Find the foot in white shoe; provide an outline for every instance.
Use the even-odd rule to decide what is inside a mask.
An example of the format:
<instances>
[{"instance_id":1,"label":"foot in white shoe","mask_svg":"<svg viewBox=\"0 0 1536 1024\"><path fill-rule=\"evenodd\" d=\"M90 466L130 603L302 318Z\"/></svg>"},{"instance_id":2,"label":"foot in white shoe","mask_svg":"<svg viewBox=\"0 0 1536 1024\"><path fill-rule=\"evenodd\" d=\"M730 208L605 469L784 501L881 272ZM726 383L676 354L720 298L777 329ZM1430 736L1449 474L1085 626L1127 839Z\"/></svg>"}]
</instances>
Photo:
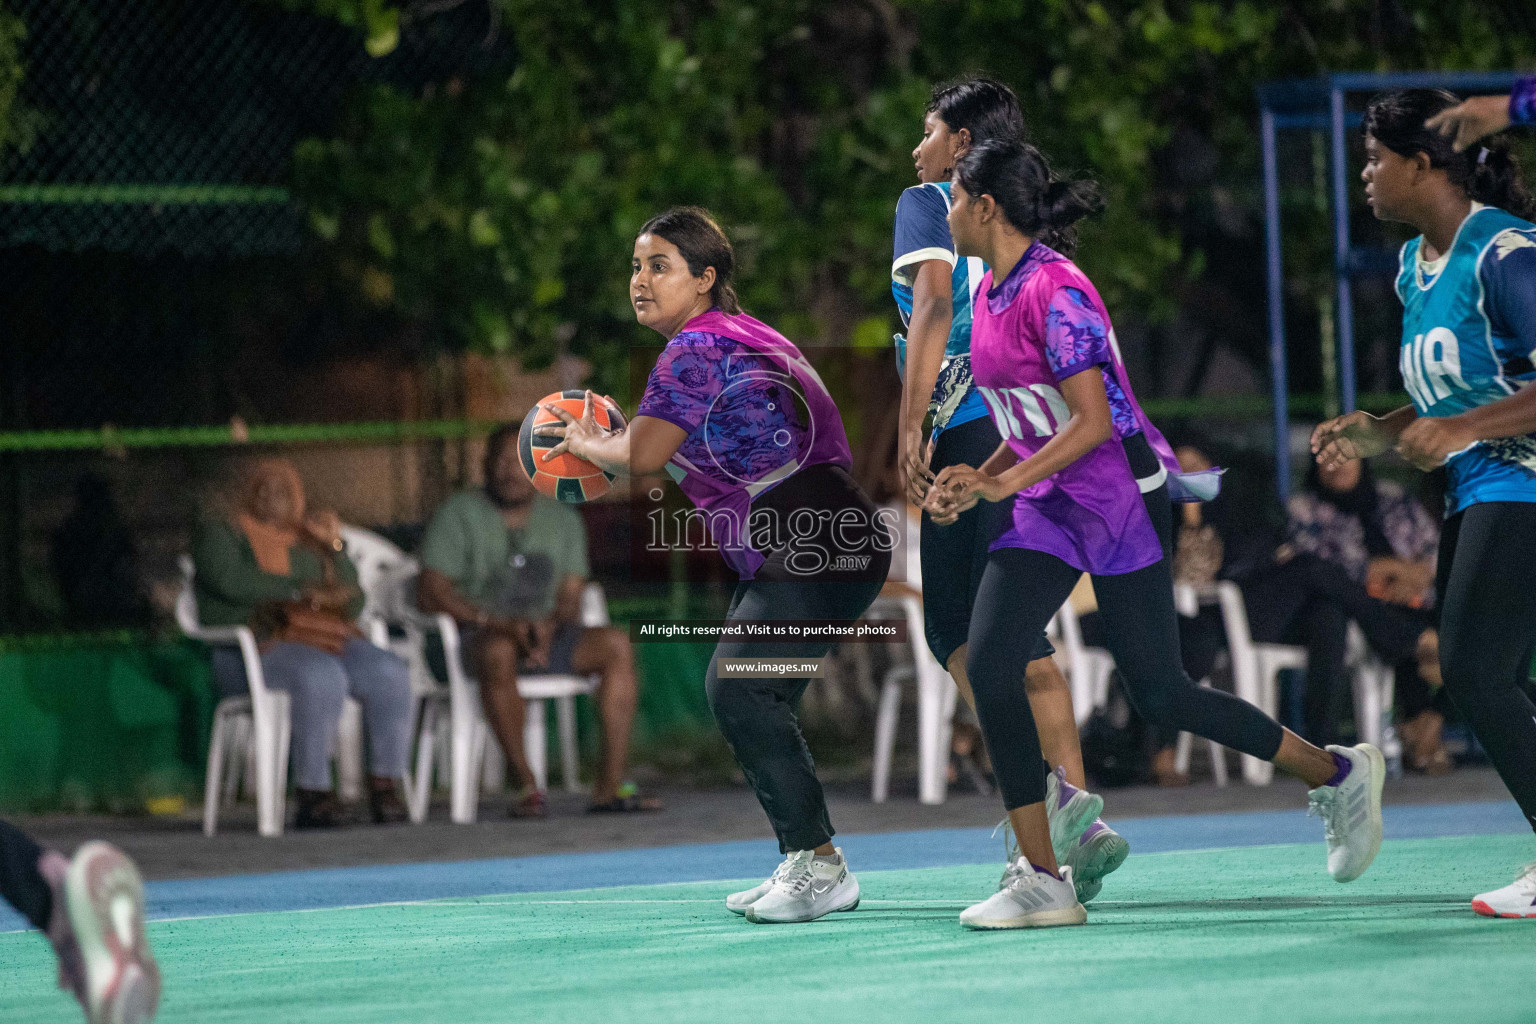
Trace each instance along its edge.
<instances>
[{"instance_id":1,"label":"foot in white shoe","mask_svg":"<svg viewBox=\"0 0 1536 1024\"><path fill-rule=\"evenodd\" d=\"M1335 786L1324 785L1309 791L1309 814L1318 814L1324 822L1329 874L1338 882L1349 882L1361 876L1379 853L1382 837L1381 797L1385 776L1385 761L1379 750L1367 742L1351 748L1331 745L1325 749L1349 762L1348 774Z\"/></svg>"},{"instance_id":2,"label":"foot in white shoe","mask_svg":"<svg viewBox=\"0 0 1536 1024\"><path fill-rule=\"evenodd\" d=\"M818 858L812 850L791 852L775 874L768 891L748 908L745 918L756 923L800 923L812 921L831 913L856 909L860 898L859 884L849 869L840 847L835 849L835 859Z\"/></svg>"},{"instance_id":3,"label":"foot in white shoe","mask_svg":"<svg viewBox=\"0 0 1536 1024\"><path fill-rule=\"evenodd\" d=\"M132 861L112 845L92 841L81 847L70 862L63 889L70 922L85 967L85 1009L90 1024L143 1024L153 1018L160 994L160 973L147 945L142 881Z\"/></svg>"},{"instance_id":4,"label":"foot in white shoe","mask_svg":"<svg viewBox=\"0 0 1536 1024\"><path fill-rule=\"evenodd\" d=\"M792 860L788 858L779 865L768 879L749 889L730 894L725 900L726 908L737 915L745 915L750 907L769 892L773 885L788 868Z\"/></svg>"},{"instance_id":5,"label":"foot in white shoe","mask_svg":"<svg viewBox=\"0 0 1536 1024\"><path fill-rule=\"evenodd\" d=\"M1062 867L1060 878L1034 866L1021 856L1005 873L1008 883L986 900L966 909L960 916L960 922L965 928L983 930L1080 925L1086 921L1086 911L1076 897L1070 868Z\"/></svg>"},{"instance_id":6,"label":"foot in white shoe","mask_svg":"<svg viewBox=\"0 0 1536 1024\"><path fill-rule=\"evenodd\" d=\"M1491 917L1536 919L1536 861L1525 866L1512 884L1496 890L1481 894L1472 900L1472 909L1480 915Z\"/></svg>"},{"instance_id":7,"label":"foot in white shoe","mask_svg":"<svg viewBox=\"0 0 1536 1024\"><path fill-rule=\"evenodd\" d=\"M1101 892L1103 878L1123 864L1129 853L1129 843L1100 819L1096 819L1083 834L1063 862L1071 869L1079 902L1087 904Z\"/></svg>"},{"instance_id":8,"label":"foot in white shoe","mask_svg":"<svg viewBox=\"0 0 1536 1024\"><path fill-rule=\"evenodd\" d=\"M1053 851L1059 863L1066 861L1082 835L1102 813L1103 797L1077 787L1066 780L1064 768L1059 766L1047 775L1046 805Z\"/></svg>"}]
</instances>

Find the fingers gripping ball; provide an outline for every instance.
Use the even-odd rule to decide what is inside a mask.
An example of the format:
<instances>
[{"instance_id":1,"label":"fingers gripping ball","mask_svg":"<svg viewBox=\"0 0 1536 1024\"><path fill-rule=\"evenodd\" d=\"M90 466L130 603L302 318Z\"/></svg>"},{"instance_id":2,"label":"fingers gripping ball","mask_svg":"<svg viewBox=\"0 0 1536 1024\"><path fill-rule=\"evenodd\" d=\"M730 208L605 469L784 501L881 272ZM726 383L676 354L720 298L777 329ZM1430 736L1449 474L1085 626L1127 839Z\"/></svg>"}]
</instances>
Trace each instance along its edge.
<instances>
[{"instance_id":1,"label":"fingers gripping ball","mask_svg":"<svg viewBox=\"0 0 1536 1024\"><path fill-rule=\"evenodd\" d=\"M588 461L568 453L548 457L546 453L560 443L560 437L552 435L536 435L533 428L546 424L558 424L560 419L545 409L543 405L557 405L579 419L584 411L585 391L577 389L552 393L541 399L539 403L523 420L519 434L519 454L524 471L537 490L546 495L567 503L578 504L597 498L608 492L614 476ZM626 421L618 407L607 398L594 399L593 414L598 424L608 430L623 428Z\"/></svg>"}]
</instances>

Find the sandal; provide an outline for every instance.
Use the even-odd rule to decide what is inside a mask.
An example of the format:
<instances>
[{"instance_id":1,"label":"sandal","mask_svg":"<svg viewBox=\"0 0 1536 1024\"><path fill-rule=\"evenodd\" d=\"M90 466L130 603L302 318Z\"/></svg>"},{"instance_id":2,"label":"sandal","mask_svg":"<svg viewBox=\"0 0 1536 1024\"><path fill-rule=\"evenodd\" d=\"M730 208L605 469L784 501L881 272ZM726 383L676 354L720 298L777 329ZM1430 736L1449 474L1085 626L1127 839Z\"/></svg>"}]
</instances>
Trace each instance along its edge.
<instances>
[{"instance_id":1,"label":"sandal","mask_svg":"<svg viewBox=\"0 0 1536 1024\"><path fill-rule=\"evenodd\" d=\"M625 813L658 811L664 808L662 802L657 798L640 796L636 785L630 781L620 785L614 798L606 803L591 803L587 809L587 813Z\"/></svg>"},{"instance_id":2,"label":"sandal","mask_svg":"<svg viewBox=\"0 0 1536 1024\"><path fill-rule=\"evenodd\" d=\"M516 794L508 809L508 816L512 818L546 818L548 811L547 804L544 794L536 789L530 789Z\"/></svg>"}]
</instances>

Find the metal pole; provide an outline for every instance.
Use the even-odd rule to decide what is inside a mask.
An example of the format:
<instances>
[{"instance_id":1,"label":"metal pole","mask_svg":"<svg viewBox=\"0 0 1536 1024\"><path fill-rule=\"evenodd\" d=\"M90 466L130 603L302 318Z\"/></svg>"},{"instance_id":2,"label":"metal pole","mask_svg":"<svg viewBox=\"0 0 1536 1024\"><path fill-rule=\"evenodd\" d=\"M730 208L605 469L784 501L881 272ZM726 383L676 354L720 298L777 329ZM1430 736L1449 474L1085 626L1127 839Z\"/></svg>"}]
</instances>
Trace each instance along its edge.
<instances>
[{"instance_id":1,"label":"metal pole","mask_svg":"<svg viewBox=\"0 0 1536 1024\"><path fill-rule=\"evenodd\" d=\"M1352 290L1350 276L1351 251L1349 224L1346 155L1345 92L1335 84L1331 91L1333 197L1335 232L1335 271L1338 297L1337 326L1340 399L1343 412L1354 411L1356 404L1356 378L1353 324Z\"/></svg>"},{"instance_id":2,"label":"metal pole","mask_svg":"<svg viewBox=\"0 0 1536 1024\"><path fill-rule=\"evenodd\" d=\"M1282 506L1288 501L1290 482L1289 421L1282 278L1281 226L1276 148L1276 130L1274 112L1265 106L1261 113L1261 125L1268 307L1269 348L1275 437L1275 466L1277 493Z\"/></svg>"}]
</instances>

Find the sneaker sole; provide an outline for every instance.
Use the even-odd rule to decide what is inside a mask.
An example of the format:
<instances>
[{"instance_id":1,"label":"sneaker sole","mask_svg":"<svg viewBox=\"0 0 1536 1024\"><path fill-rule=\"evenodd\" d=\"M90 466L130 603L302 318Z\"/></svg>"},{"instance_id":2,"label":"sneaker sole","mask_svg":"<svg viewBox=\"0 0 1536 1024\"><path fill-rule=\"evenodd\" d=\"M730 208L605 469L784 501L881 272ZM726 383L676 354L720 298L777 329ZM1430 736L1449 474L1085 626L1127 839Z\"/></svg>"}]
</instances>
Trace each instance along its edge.
<instances>
[{"instance_id":1,"label":"sneaker sole","mask_svg":"<svg viewBox=\"0 0 1536 1024\"><path fill-rule=\"evenodd\" d=\"M1528 913L1508 913L1497 911L1490 905L1481 899L1473 899L1470 904L1474 912L1481 916L1493 918L1510 919L1536 919L1536 912Z\"/></svg>"},{"instance_id":2,"label":"sneaker sole","mask_svg":"<svg viewBox=\"0 0 1536 1024\"><path fill-rule=\"evenodd\" d=\"M1049 911L1042 911L1016 918L990 921L967 921L962 918L961 923L964 928L971 930L1004 930L1083 925L1086 921L1086 909L1079 903L1073 907Z\"/></svg>"},{"instance_id":3,"label":"sneaker sole","mask_svg":"<svg viewBox=\"0 0 1536 1024\"><path fill-rule=\"evenodd\" d=\"M834 913L849 912L857 909L861 899L861 894L855 878L852 890L852 898L851 902L841 906L835 906L812 917L804 918L782 919L763 918L755 915L755 904L744 913L746 920L759 924L780 924L809 923Z\"/></svg>"},{"instance_id":4,"label":"sneaker sole","mask_svg":"<svg viewBox=\"0 0 1536 1024\"><path fill-rule=\"evenodd\" d=\"M1129 853L1129 844L1123 837L1112 832L1090 840L1086 850L1079 854L1081 862L1074 862L1070 857L1067 863L1073 868L1074 883L1079 886L1079 902L1086 902L1097 896L1102 886L1102 879L1122 866Z\"/></svg>"},{"instance_id":5,"label":"sneaker sole","mask_svg":"<svg viewBox=\"0 0 1536 1024\"><path fill-rule=\"evenodd\" d=\"M1050 835L1054 853L1058 863L1065 863L1074 845L1103 810L1103 796L1080 790L1064 807L1049 816Z\"/></svg>"},{"instance_id":6,"label":"sneaker sole","mask_svg":"<svg viewBox=\"0 0 1536 1024\"><path fill-rule=\"evenodd\" d=\"M1383 838L1382 811L1382 797L1386 772L1385 760L1379 749L1370 744L1361 744L1354 748L1366 754L1371 774L1370 807L1369 815L1371 838L1368 856L1354 873L1344 877L1333 876L1335 881L1345 883L1355 880L1362 876L1374 861L1380 850Z\"/></svg>"},{"instance_id":7,"label":"sneaker sole","mask_svg":"<svg viewBox=\"0 0 1536 1024\"><path fill-rule=\"evenodd\" d=\"M142 881L132 862L116 848L102 842L85 843L72 860L65 881L65 898L71 924L78 942L87 978L87 1018L91 1024L143 1024L152 1018L159 1002L160 972L147 946Z\"/></svg>"}]
</instances>

